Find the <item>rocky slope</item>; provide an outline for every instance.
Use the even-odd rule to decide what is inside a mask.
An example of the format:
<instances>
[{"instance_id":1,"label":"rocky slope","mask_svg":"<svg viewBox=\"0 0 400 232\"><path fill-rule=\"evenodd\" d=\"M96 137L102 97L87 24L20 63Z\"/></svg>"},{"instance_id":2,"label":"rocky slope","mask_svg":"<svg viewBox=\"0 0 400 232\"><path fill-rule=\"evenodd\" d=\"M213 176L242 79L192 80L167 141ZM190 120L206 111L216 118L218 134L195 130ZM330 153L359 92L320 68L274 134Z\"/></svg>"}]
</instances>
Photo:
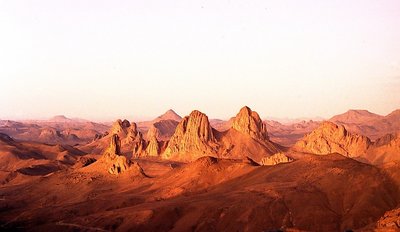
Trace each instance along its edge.
<instances>
[{"instance_id":1,"label":"rocky slope","mask_svg":"<svg viewBox=\"0 0 400 232\"><path fill-rule=\"evenodd\" d=\"M343 126L337 125L331 122L326 121L322 123L319 127L307 135L293 146L293 150L300 151L314 154L323 155L334 153L338 153L348 157L357 157L361 156L365 154L367 150L372 144L369 138L355 134L349 133Z\"/></svg>"},{"instance_id":2,"label":"rocky slope","mask_svg":"<svg viewBox=\"0 0 400 232\"><path fill-rule=\"evenodd\" d=\"M395 161L400 161L400 131L399 133L393 134L388 134L376 140L373 144L368 150L364 158L367 160L371 163L376 164L381 164L390 162Z\"/></svg>"},{"instance_id":3,"label":"rocky slope","mask_svg":"<svg viewBox=\"0 0 400 232\"><path fill-rule=\"evenodd\" d=\"M36 181L17 186L13 185L2 188L0 206L0 223L5 231L33 229L39 231L72 231L76 230L95 231L254 231L290 231L296 229L304 231L335 231L356 230L376 221L387 212L397 207L399 195L393 192L393 182L377 168L339 155L316 156L300 154L295 161L283 165L267 166L256 166L232 160L204 157L196 161L167 170L162 175L152 178L124 178L124 173L118 176L105 173L82 172L96 163L80 170L66 170Z\"/></svg>"}]
</instances>

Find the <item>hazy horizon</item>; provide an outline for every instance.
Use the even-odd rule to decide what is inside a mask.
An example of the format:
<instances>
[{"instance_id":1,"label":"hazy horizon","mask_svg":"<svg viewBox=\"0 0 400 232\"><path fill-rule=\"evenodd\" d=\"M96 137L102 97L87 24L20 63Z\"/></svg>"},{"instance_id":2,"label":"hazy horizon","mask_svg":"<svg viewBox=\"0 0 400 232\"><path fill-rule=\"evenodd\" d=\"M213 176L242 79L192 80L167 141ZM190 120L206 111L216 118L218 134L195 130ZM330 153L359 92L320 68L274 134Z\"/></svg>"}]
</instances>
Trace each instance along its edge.
<instances>
[{"instance_id":1,"label":"hazy horizon","mask_svg":"<svg viewBox=\"0 0 400 232\"><path fill-rule=\"evenodd\" d=\"M172 108L183 117L195 109L205 112L211 118L228 119L236 114L242 106L247 105L259 113L262 118L308 118L319 117L328 118L351 109L365 109L385 116L400 106L400 1L393 0L377 1L248 1L244 2L230 1L176 1L172 2L158 1L22 1L0 2L0 25L2 29L0 46L0 119L45 119L57 115L101 121L125 117L132 119L151 119Z\"/></svg>"}]
</instances>

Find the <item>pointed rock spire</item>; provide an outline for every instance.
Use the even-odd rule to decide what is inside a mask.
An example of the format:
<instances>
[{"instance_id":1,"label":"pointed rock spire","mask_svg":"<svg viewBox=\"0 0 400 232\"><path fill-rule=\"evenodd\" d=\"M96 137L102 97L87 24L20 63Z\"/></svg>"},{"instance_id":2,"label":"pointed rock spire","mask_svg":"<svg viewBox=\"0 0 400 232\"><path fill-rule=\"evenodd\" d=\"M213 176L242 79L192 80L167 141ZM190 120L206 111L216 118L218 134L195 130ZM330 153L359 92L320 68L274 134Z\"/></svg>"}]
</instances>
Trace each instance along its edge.
<instances>
[{"instance_id":1,"label":"pointed rock spire","mask_svg":"<svg viewBox=\"0 0 400 232\"><path fill-rule=\"evenodd\" d=\"M110 174L118 175L119 174L125 171L129 168L130 164L130 163L126 158L126 157L121 155L120 153L120 149L121 145L118 135L114 134L115 135L112 135L110 143L108 147L103 154L101 158L102 161L107 165L107 169Z\"/></svg>"},{"instance_id":2,"label":"pointed rock spire","mask_svg":"<svg viewBox=\"0 0 400 232\"><path fill-rule=\"evenodd\" d=\"M217 145L216 140L211 127L207 116L199 111L193 110L190 115L185 117L178 125L173 136L172 136L167 148L163 155L164 158L175 158L187 160L193 160L205 155L211 155L215 153Z\"/></svg>"},{"instance_id":3,"label":"pointed rock spire","mask_svg":"<svg viewBox=\"0 0 400 232\"><path fill-rule=\"evenodd\" d=\"M245 106L239 112L233 120L232 127L234 129L244 134L246 134L255 139L264 141L265 140L269 140L267 131L266 126L262 121L259 116L257 112L251 110L249 107Z\"/></svg>"},{"instance_id":4,"label":"pointed rock spire","mask_svg":"<svg viewBox=\"0 0 400 232\"><path fill-rule=\"evenodd\" d=\"M146 154L149 156L158 156L160 152L160 148L159 143L155 135L153 135L149 140L148 144L146 148Z\"/></svg>"}]
</instances>

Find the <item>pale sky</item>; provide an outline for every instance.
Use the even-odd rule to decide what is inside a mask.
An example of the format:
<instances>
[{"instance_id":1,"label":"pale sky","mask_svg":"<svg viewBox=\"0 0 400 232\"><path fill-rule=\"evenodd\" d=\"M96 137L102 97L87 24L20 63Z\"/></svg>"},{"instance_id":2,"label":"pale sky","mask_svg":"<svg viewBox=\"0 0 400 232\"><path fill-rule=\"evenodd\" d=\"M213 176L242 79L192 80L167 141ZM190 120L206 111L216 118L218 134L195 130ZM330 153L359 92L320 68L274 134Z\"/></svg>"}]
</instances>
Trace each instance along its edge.
<instances>
[{"instance_id":1,"label":"pale sky","mask_svg":"<svg viewBox=\"0 0 400 232\"><path fill-rule=\"evenodd\" d=\"M136 119L154 117L171 108L183 116L195 109L201 110L210 117L225 119L235 115L242 106L247 105L264 117L292 118L321 116L327 118L351 109L365 109L384 115L400 107L400 0L318 1L248 1L155 1L43 0L38 1L0 0L0 119L23 119L46 118L59 114L96 120L103 120L129 116Z\"/></svg>"}]
</instances>

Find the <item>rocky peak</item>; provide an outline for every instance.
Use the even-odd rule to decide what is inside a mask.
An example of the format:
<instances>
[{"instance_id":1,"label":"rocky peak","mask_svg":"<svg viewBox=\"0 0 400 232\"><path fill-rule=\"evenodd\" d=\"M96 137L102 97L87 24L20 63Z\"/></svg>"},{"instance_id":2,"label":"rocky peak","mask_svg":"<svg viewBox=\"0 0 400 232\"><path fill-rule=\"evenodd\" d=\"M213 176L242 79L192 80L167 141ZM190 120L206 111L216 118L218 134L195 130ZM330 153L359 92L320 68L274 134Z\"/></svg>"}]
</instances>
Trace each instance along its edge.
<instances>
[{"instance_id":1,"label":"rocky peak","mask_svg":"<svg viewBox=\"0 0 400 232\"><path fill-rule=\"evenodd\" d=\"M214 141L215 139L214 135L207 116L203 113L199 111L196 110L192 111L188 118L184 118L187 119L187 123L183 123L187 127L183 128L186 131L184 132L190 135L197 136L203 141Z\"/></svg>"},{"instance_id":2,"label":"rocky peak","mask_svg":"<svg viewBox=\"0 0 400 232\"><path fill-rule=\"evenodd\" d=\"M344 126L338 125L331 122L325 121L315 130L308 134L295 144L293 148L296 150L310 153L323 155L333 153L338 153L350 157L357 157L363 155L371 144L371 141L367 137L355 134L350 133L346 130Z\"/></svg>"},{"instance_id":3,"label":"rocky peak","mask_svg":"<svg viewBox=\"0 0 400 232\"><path fill-rule=\"evenodd\" d=\"M117 175L125 171L129 168L130 164L130 163L126 158L126 157L121 155L120 151L121 145L118 135L115 134L111 136L111 140L109 145L108 147L103 154L101 158L102 161L106 164L108 172L111 174Z\"/></svg>"},{"instance_id":4,"label":"rocky peak","mask_svg":"<svg viewBox=\"0 0 400 232\"><path fill-rule=\"evenodd\" d=\"M246 134L255 139L265 141L263 140L268 140L268 135L267 131L266 126L262 121L259 116L257 112L251 110L249 107L245 106L239 112L233 120L232 127L234 129L244 134Z\"/></svg>"},{"instance_id":5,"label":"rocky peak","mask_svg":"<svg viewBox=\"0 0 400 232\"><path fill-rule=\"evenodd\" d=\"M106 156L113 157L117 155L120 155L120 151L121 143L117 134L113 134L111 137L110 142L108 146L103 154L103 156Z\"/></svg>"},{"instance_id":6,"label":"rocky peak","mask_svg":"<svg viewBox=\"0 0 400 232\"><path fill-rule=\"evenodd\" d=\"M121 125L123 128L127 128L131 126L130 122L128 120L124 119L121 123Z\"/></svg>"},{"instance_id":7,"label":"rocky peak","mask_svg":"<svg viewBox=\"0 0 400 232\"><path fill-rule=\"evenodd\" d=\"M146 148L146 154L149 156L158 156L160 152L160 148L159 143L155 135L153 135L153 136L149 138L149 140L148 144Z\"/></svg>"},{"instance_id":8,"label":"rocky peak","mask_svg":"<svg viewBox=\"0 0 400 232\"><path fill-rule=\"evenodd\" d=\"M125 132L126 134L126 129L130 127L130 124L128 120L124 119L123 121L120 119L117 120L117 121L113 123L112 128L111 126L110 134L118 134L122 132Z\"/></svg>"},{"instance_id":9,"label":"rocky peak","mask_svg":"<svg viewBox=\"0 0 400 232\"><path fill-rule=\"evenodd\" d=\"M187 160L193 160L205 155L209 155L214 154L217 146L215 137L207 116L199 111L195 110L188 116L184 117L177 127L173 135L170 140L167 148L163 155L164 158L175 158Z\"/></svg>"}]
</instances>

